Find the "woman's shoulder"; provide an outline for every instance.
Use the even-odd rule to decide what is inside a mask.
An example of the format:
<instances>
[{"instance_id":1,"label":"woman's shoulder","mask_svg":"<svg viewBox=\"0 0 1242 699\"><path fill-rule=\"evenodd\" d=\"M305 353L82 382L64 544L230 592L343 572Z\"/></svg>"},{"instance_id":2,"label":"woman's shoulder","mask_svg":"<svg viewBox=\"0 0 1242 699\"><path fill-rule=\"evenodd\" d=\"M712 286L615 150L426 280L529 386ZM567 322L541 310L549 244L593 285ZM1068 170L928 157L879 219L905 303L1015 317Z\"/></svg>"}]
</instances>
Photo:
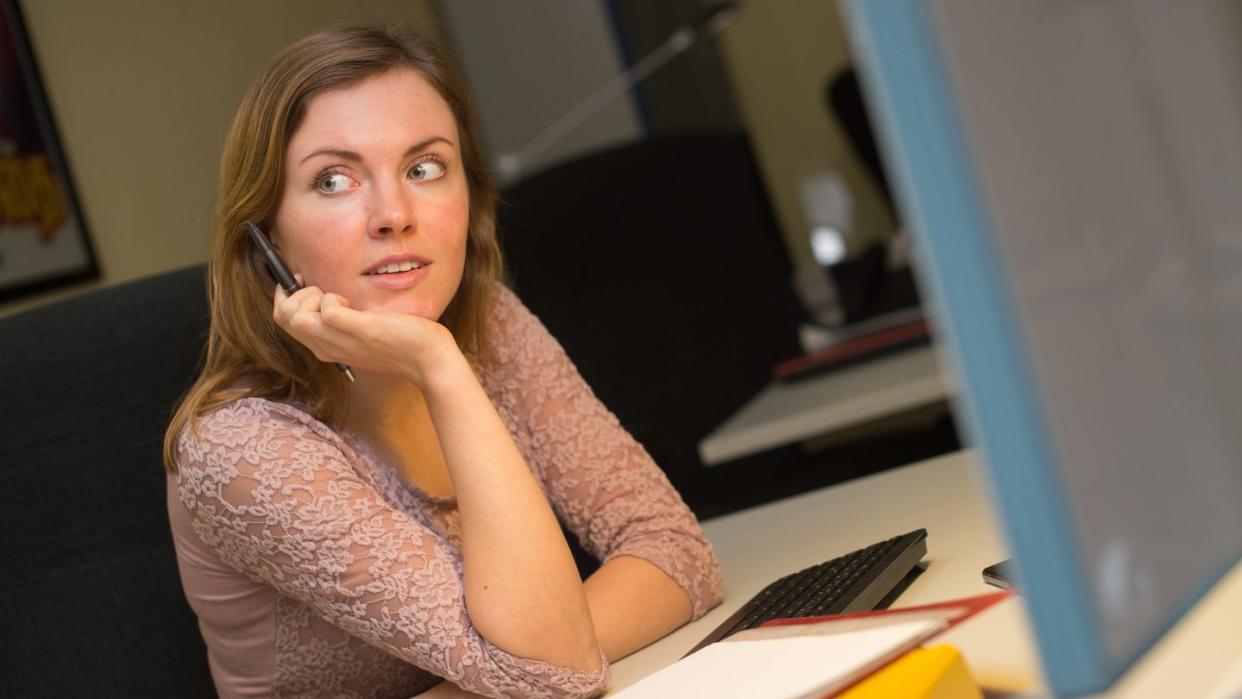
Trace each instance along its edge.
<instances>
[{"instance_id":1,"label":"woman's shoulder","mask_svg":"<svg viewBox=\"0 0 1242 699\"><path fill-rule=\"evenodd\" d=\"M196 445L202 447L213 445L236 448L268 442L275 438L287 435L305 439L325 441L336 447L344 449L344 441L340 435L300 406L260 397L242 397L208 410L184 429L179 442L184 446Z\"/></svg>"},{"instance_id":2,"label":"woman's shoulder","mask_svg":"<svg viewBox=\"0 0 1242 699\"><path fill-rule=\"evenodd\" d=\"M492 301L488 319L495 323L504 323L533 317L530 311L519 298L514 291L499 281L495 281L493 285L492 294Z\"/></svg>"},{"instance_id":3,"label":"woman's shoulder","mask_svg":"<svg viewBox=\"0 0 1242 699\"><path fill-rule=\"evenodd\" d=\"M546 347L552 338L545 326L512 290L496 281L486 329L486 335L491 359L503 365L526 357L533 351Z\"/></svg>"},{"instance_id":4,"label":"woman's shoulder","mask_svg":"<svg viewBox=\"0 0 1242 699\"><path fill-rule=\"evenodd\" d=\"M284 402L257 396L244 396L230 401L207 411L200 417L200 421L232 424L241 423L258 423L267 422L297 424L302 425L310 429L332 431L323 423L314 417L305 409L295 403Z\"/></svg>"}]
</instances>

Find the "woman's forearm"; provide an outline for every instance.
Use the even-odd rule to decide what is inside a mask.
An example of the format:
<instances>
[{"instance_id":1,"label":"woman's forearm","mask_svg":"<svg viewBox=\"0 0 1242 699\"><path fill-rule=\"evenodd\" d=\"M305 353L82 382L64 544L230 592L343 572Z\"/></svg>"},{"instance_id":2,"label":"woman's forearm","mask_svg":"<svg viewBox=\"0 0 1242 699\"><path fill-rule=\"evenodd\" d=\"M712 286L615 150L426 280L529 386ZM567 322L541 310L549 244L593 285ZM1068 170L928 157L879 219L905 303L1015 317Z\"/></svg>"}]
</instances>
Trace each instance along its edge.
<instances>
[{"instance_id":1,"label":"woman's forearm","mask_svg":"<svg viewBox=\"0 0 1242 699\"><path fill-rule=\"evenodd\" d=\"M643 559L631 556L619 556L608 561L585 582L586 595L599 644L610 662L632 653L661 638L690 620L692 612L691 602L685 591L657 566Z\"/></svg>"},{"instance_id":2,"label":"woman's forearm","mask_svg":"<svg viewBox=\"0 0 1242 699\"><path fill-rule=\"evenodd\" d=\"M510 653L578 669L594 669L599 667L599 651L583 586L559 525L543 493L501 419L464 359L449 363L423 390L453 482L461 519L465 596L472 623L491 642Z\"/></svg>"}]
</instances>

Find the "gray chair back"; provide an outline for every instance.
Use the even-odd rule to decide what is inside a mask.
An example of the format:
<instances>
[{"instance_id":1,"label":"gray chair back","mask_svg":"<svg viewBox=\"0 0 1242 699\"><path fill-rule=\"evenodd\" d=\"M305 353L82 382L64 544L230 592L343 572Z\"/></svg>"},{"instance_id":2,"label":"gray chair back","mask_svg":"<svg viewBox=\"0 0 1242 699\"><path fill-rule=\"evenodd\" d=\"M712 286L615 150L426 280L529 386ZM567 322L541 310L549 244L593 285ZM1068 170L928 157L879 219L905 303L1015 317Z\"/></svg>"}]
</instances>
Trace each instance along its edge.
<instances>
[{"instance_id":1,"label":"gray chair back","mask_svg":"<svg viewBox=\"0 0 1242 699\"><path fill-rule=\"evenodd\" d=\"M180 585L165 507L165 477L161 461L162 437L174 407L196 374L208 326L204 268L197 266L86 294L0 320L0 443L5 448L0 474L0 556L6 572L0 578L0 612L5 640L0 647L0 697L215 697L201 636Z\"/></svg>"}]
</instances>

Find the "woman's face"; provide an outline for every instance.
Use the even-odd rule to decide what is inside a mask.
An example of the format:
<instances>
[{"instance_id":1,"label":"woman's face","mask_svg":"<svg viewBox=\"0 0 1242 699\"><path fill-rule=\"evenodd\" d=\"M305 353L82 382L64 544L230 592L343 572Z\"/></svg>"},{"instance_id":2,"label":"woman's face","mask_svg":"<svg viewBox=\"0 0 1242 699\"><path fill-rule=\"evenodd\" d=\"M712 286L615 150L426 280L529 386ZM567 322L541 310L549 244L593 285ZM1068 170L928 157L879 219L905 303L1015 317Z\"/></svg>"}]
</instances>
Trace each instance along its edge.
<instances>
[{"instance_id":1,"label":"woman's face","mask_svg":"<svg viewBox=\"0 0 1242 699\"><path fill-rule=\"evenodd\" d=\"M304 283L346 297L355 309L393 311L437 320L455 295L463 273L469 212L468 188L460 154L459 135L455 119L447 103L423 77L411 69L399 68L369 78L358 84L322 93L310 101L304 119L289 143L286 158L286 181L276 217L274 240L292 270L302 274Z\"/></svg>"}]
</instances>

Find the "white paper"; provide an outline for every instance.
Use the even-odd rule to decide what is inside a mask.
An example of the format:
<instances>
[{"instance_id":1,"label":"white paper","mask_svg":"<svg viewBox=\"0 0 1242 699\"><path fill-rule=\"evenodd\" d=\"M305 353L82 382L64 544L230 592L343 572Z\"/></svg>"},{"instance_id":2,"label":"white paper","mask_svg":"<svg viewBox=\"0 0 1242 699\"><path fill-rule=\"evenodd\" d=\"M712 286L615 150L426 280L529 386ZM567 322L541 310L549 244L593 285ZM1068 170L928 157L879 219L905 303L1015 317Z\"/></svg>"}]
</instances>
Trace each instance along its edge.
<instances>
[{"instance_id":1,"label":"white paper","mask_svg":"<svg viewBox=\"0 0 1242 699\"><path fill-rule=\"evenodd\" d=\"M611 696L626 699L708 696L718 699L798 699L821 696L864 672L885 663L943 628L943 622L922 620L839 634L742 641L727 641L715 643Z\"/></svg>"},{"instance_id":2,"label":"white paper","mask_svg":"<svg viewBox=\"0 0 1242 699\"><path fill-rule=\"evenodd\" d=\"M1242 699L1242 657L1230 667L1225 675L1208 694L1209 699Z\"/></svg>"}]
</instances>

